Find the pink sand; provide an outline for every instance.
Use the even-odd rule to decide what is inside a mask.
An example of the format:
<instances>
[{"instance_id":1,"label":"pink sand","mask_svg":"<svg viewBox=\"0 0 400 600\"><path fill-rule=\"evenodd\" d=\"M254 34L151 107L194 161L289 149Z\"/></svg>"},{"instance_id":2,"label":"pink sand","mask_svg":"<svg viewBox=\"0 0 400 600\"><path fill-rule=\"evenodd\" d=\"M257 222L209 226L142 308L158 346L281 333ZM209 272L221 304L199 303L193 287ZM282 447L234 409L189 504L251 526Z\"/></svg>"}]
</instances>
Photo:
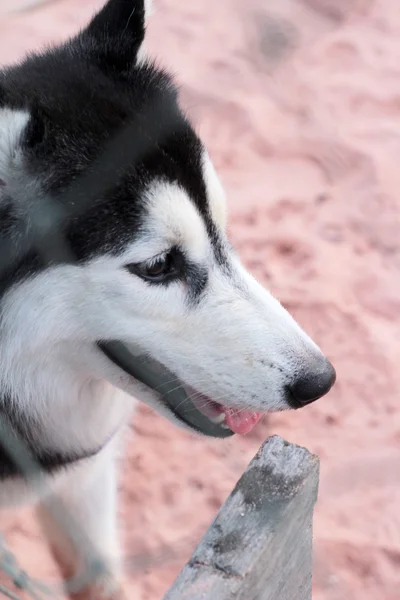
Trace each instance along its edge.
<instances>
[{"instance_id":1,"label":"pink sand","mask_svg":"<svg viewBox=\"0 0 400 600\"><path fill-rule=\"evenodd\" d=\"M126 458L121 493L121 515L130 567L127 591L134 600L158 600L168 588L264 437L275 432L318 453L322 461L319 499L315 519L314 600L393 600L400 597L400 318L400 199L400 14L398 0L280 0L274 14L265 0L201 0L158 0L158 9L151 23L149 45L163 63L173 68L183 86L183 100L201 132L220 171L230 197L232 237L249 269L273 290L330 357L338 371L338 382L330 396L297 413L273 416L258 425L254 433L222 443L194 437L179 430L144 407L133 425L134 435ZM96 0L60 0L25 13L0 17L1 63L20 58L26 51L73 34L103 2ZM28 572L42 578L54 577L54 570L30 512L1 518L0 524L18 558Z\"/></svg>"}]
</instances>

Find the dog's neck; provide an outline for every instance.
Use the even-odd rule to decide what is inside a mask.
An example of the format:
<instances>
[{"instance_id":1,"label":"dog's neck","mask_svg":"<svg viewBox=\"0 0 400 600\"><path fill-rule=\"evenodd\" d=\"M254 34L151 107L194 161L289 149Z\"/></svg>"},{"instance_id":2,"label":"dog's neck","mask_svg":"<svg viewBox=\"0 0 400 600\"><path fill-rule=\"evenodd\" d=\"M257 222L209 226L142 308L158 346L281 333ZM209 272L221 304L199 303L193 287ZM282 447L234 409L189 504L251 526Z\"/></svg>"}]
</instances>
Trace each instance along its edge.
<instances>
[{"instance_id":1,"label":"dog's neck","mask_svg":"<svg viewBox=\"0 0 400 600\"><path fill-rule=\"evenodd\" d=\"M11 348L6 354L6 348L0 344L0 357L4 356L7 367L1 374L0 401L0 419L18 435L34 456L49 473L78 459L90 456L98 451L118 429L127 418L131 410L132 401L125 397L108 383L94 376L90 371L85 357L90 355L90 348L75 347L72 343L63 343L49 348L37 348L35 352L26 351L16 356L10 356ZM7 448L0 444L0 479L16 476L17 471L7 452Z\"/></svg>"},{"instance_id":2,"label":"dog's neck","mask_svg":"<svg viewBox=\"0 0 400 600\"><path fill-rule=\"evenodd\" d=\"M78 397L88 391L98 380L90 370L86 359L87 353L83 347L67 342L55 343L51 345L42 346L28 345L23 349L12 342L7 343L4 339L0 344L0 362L2 366L0 377L0 393L4 393L13 398L30 412L38 410L38 402L41 404L51 397L53 403L58 398L62 398L67 392L70 397Z\"/></svg>"}]
</instances>

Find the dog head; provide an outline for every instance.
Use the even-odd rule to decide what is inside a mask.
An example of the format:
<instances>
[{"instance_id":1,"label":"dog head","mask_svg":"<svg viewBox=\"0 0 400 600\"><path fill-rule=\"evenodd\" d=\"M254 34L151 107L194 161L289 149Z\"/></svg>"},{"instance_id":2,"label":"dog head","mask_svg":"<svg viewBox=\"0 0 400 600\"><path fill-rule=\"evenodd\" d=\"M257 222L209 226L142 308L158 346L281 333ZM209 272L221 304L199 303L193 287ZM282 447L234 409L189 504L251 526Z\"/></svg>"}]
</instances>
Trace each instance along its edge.
<instances>
[{"instance_id":1,"label":"dog head","mask_svg":"<svg viewBox=\"0 0 400 600\"><path fill-rule=\"evenodd\" d=\"M95 376L105 378L148 403L168 417L210 435L248 432L263 412L299 408L326 394L335 381L335 371L314 342L309 338L277 300L245 270L226 237L226 202L224 192L206 149L179 106L176 89L171 77L147 58L143 46L149 3L144 0L110 0L84 31L63 46L27 58L23 63L0 72L0 193L1 241L17 253L1 274L3 364L10 363L20 353L74 343L82 367ZM143 370L138 374L118 355L117 347L128 349L127 359ZM39 232L48 234L49 214L53 236L41 239ZM177 389L183 393L179 402L169 402ZM192 416L202 416L201 426ZM12 356L3 348L14 348Z\"/></svg>"}]
</instances>

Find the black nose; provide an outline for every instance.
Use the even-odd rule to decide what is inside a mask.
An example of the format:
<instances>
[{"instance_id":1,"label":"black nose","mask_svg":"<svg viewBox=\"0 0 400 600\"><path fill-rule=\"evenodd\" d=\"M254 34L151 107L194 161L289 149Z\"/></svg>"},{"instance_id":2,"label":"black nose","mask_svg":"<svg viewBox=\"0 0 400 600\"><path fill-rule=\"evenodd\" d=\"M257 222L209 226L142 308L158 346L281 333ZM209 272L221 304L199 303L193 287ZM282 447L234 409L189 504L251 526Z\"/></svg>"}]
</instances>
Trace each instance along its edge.
<instances>
[{"instance_id":1,"label":"black nose","mask_svg":"<svg viewBox=\"0 0 400 600\"><path fill-rule=\"evenodd\" d=\"M336 372L334 368L328 360L325 360L323 368L319 367L318 371L304 375L297 379L289 388L289 403L295 408L299 408L315 401L328 393L334 384L336 379Z\"/></svg>"}]
</instances>

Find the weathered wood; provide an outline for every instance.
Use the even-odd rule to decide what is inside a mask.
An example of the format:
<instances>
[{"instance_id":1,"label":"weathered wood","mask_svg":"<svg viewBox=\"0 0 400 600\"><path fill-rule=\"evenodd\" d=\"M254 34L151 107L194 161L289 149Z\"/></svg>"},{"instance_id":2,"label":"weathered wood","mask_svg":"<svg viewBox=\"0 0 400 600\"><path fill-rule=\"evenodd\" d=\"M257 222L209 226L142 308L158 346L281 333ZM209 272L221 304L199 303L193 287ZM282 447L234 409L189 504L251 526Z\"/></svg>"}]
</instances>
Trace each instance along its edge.
<instances>
[{"instance_id":1,"label":"weathered wood","mask_svg":"<svg viewBox=\"0 0 400 600\"><path fill-rule=\"evenodd\" d=\"M276 435L266 441L248 467L218 514L188 563L181 572L173 586L167 593L163 600L311 600L312 590L312 523L314 506L317 498L319 473L319 459L303 448L290 444Z\"/></svg>"}]
</instances>

